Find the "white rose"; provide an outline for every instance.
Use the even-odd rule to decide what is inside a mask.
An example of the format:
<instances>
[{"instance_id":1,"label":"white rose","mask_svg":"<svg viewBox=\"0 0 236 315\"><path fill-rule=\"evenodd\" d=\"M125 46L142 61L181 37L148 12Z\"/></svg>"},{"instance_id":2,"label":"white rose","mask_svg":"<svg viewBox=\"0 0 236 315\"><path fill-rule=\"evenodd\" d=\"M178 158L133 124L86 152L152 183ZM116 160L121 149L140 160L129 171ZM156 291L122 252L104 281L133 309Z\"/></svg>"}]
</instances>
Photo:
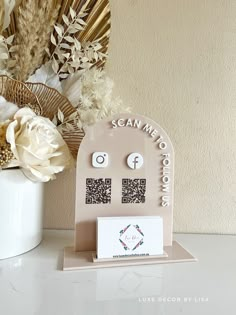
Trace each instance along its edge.
<instances>
[{"instance_id":1,"label":"white rose","mask_svg":"<svg viewBox=\"0 0 236 315\"><path fill-rule=\"evenodd\" d=\"M46 182L55 178L54 174L63 171L67 167L72 165L73 159L67 145L58 131L55 125L48 119L37 115L29 108L22 108L15 114L14 119L9 125L7 129L6 136L7 141L11 144L11 149L18 164L29 179L36 181Z\"/></svg>"}]
</instances>

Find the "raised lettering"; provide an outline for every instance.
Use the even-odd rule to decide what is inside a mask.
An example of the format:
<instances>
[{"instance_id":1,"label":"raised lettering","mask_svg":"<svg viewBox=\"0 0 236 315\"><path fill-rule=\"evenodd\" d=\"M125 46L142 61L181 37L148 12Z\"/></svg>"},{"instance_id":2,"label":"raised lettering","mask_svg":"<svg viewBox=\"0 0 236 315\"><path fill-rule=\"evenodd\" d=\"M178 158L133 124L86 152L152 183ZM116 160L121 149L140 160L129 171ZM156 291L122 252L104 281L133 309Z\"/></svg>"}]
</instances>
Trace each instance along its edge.
<instances>
[{"instance_id":1,"label":"raised lettering","mask_svg":"<svg viewBox=\"0 0 236 315\"><path fill-rule=\"evenodd\" d=\"M112 125L114 129L117 128L117 125L115 120L112 120Z\"/></svg>"},{"instance_id":2,"label":"raised lettering","mask_svg":"<svg viewBox=\"0 0 236 315\"><path fill-rule=\"evenodd\" d=\"M149 124L147 124L143 127L143 131L145 131L149 133L150 135L152 132L152 126L150 125L149 127Z\"/></svg>"}]
</instances>

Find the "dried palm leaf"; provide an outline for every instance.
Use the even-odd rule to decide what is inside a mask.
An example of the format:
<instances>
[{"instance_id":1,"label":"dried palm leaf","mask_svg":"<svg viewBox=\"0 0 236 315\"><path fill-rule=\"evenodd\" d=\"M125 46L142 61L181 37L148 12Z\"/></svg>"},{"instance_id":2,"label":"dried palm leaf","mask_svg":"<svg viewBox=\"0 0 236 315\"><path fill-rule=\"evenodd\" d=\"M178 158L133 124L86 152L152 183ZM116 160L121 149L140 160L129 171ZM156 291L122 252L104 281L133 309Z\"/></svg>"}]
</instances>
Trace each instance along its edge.
<instances>
[{"instance_id":1,"label":"dried palm leaf","mask_svg":"<svg viewBox=\"0 0 236 315\"><path fill-rule=\"evenodd\" d=\"M26 106L31 108L33 111L39 115L42 115L42 108L38 100L36 95L32 92L30 90L25 84L19 81L10 78L6 76L0 76L0 95L1 95L9 102L11 102L17 105L21 108Z\"/></svg>"}]
</instances>

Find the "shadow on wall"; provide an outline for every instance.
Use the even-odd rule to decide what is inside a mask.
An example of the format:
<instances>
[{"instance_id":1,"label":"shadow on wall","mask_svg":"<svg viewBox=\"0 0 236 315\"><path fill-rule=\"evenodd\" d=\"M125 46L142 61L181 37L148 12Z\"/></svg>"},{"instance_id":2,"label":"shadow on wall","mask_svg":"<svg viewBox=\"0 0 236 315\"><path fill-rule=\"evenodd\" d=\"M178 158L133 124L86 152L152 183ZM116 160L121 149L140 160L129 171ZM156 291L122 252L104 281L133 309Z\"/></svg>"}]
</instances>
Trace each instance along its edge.
<instances>
[{"instance_id":1,"label":"shadow on wall","mask_svg":"<svg viewBox=\"0 0 236 315\"><path fill-rule=\"evenodd\" d=\"M75 206L75 193L76 173L76 169L72 169L74 170L69 170L57 175L57 179L45 184L44 201L44 228L65 229L74 229L74 225L75 219L74 220Z\"/></svg>"}]
</instances>

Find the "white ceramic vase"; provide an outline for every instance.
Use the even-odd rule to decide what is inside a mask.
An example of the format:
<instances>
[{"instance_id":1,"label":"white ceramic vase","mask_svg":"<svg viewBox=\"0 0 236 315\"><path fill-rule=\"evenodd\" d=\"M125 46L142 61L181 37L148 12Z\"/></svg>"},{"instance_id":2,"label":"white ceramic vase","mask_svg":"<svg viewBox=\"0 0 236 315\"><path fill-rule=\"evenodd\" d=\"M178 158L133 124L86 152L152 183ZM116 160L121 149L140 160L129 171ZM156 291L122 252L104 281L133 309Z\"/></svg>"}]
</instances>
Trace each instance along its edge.
<instances>
[{"instance_id":1,"label":"white ceramic vase","mask_svg":"<svg viewBox=\"0 0 236 315\"><path fill-rule=\"evenodd\" d=\"M42 228L43 206L43 183L34 183L25 177L21 170L18 169L0 170L0 259L12 257L21 254L30 250L37 246L42 241Z\"/></svg>"}]
</instances>

